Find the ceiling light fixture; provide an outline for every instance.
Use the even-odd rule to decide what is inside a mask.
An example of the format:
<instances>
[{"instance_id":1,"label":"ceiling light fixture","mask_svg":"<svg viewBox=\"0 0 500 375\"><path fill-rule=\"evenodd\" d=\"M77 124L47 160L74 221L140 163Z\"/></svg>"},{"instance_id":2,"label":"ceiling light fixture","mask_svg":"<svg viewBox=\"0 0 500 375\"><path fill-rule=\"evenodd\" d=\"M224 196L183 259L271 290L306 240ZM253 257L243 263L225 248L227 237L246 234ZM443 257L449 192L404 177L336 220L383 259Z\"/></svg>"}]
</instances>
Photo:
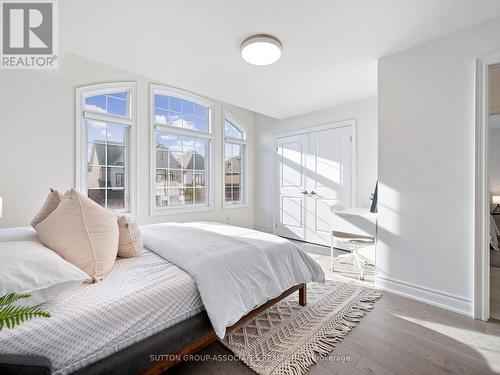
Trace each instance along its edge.
<instances>
[{"instance_id":1,"label":"ceiling light fixture","mask_svg":"<svg viewBox=\"0 0 500 375\"><path fill-rule=\"evenodd\" d=\"M249 37L242 42L241 47L241 57L247 62L254 65L269 65L277 61L281 56L281 50L282 46L280 41L275 37L265 34L258 34Z\"/></svg>"}]
</instances>

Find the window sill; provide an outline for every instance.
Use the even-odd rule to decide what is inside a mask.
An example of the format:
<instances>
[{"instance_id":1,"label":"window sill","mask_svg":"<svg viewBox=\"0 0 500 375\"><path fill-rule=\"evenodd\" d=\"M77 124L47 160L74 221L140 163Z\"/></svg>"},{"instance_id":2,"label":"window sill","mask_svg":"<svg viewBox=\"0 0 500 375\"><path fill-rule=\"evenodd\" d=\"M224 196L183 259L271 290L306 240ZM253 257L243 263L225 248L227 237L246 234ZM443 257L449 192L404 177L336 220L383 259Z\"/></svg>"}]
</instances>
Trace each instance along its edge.
<instances>
[{"instance_id":1,"label":"window sill","mask_svg":"<svg viewBox=\"0 0 500 375\"><path fill-rule=\"evenodd\" d=\"M211 206L194 206L190 207L167 207L163 208L153 207L151 209L150 216L152 217L172 215L179 214L183 214L203 212L213 211L215 207Z\"/></svg>"}]
</instances>

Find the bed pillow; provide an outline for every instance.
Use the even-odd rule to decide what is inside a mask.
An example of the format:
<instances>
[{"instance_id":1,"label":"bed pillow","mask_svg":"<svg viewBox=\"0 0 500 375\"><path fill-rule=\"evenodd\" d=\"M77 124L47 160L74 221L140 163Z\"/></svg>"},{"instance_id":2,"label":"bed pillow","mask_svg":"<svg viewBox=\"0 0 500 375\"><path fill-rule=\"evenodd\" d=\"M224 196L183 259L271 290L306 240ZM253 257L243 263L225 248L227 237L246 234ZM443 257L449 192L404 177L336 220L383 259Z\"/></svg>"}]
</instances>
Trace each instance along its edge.
<instances>
[{"instance_id":1,"label":"bed pillow","mask_svg":"<svg viewBox=\"0 0 500 375\"><path fill-rule=\"evenodd\" d=\"M105 209L90 199L71 188L64 196L58 207L43 221L35 226L40 241L65 259L85 272L93 282L99 280L111 270L117 255L119 231L115 214Z\"/></svg>"},{"instance_id":2,"label":"bed pillow","mask_svg":"<svg viewBox=\"0 0 500 375\"><path fill-rule=\"evenodd\" d=\"M123 258L134 257L140 256L143 246L143 238L136 221L131 215L118 215L117 220L119 229L119 233L118 256Z\"/></svg>"},{"instance_id":3,"label":"bed pillow","mask_svg":"<svg viewBox=\"0 0 500 375\"><path fill-rule=\"evenodd\" d=\"M4 228L0 229L0 242L13 241L38 241L37 232L31 227L13 227L9 228Z\"/></svg>"},{"instance_id":4,"label":"bed pillow","mask_svg":"<svg viewBox=\"0 0 500 375\"><path fill-rule=\"evenodd\" d=\"M25 305L37 305L51 300L66 289L82 283L88 279L87 275L77 267L66 261L54 252L37 241L8 241L0 243L0 296L11 293L29 293L31 298L19 300Z\"/></svg>"},{"instance_id":5,"label":"bed pillow","mask_svg":"<svg viewBox=\"0 0 500 375\"><path fill-rule=\"evenodd\" d=\"M42 207L32 220L30 224L34 227L41 222L47 218L57 207L62 199L62 195L56 190L50 188L50 192L45 201Z\"/></svg>"}]
</instances>

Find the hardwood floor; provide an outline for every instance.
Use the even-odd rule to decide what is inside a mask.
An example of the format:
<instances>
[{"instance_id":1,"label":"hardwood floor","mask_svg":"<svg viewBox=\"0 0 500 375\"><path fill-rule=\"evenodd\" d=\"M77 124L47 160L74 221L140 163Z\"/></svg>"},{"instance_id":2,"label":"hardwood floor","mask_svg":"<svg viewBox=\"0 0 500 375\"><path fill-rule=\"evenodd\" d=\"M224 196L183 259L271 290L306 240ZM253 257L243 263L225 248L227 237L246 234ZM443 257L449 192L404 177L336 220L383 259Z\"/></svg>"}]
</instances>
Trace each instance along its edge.
<instances>
[{"instance_id":1,"label":"hardwood floor","mask_svg":"<svg viewBox=\"0 0 500 375\"><path fill-rule=\"evenodd\" d=\"M329 359L322 360L310 369L308 375L355 374L381 375L402 374L422 375L446 374L477 375L486 374L500 374L500 321L482 322L426 304L389 293L384 292L381 300L375 304L375 308L338 344L331 354ZM186 375L255 374L241 362L215 360L232 353L217 342L199 352L198 360L185 362L171 369L168 374ZM344 280L349 279L359 282L352 264L340 264L335 267L336 273L329 272L329 249L302 243L303 248L323 266L328 279ZM367 266L364 284L368 286L373 285L373 266Z\"/></svg>"}]
</instances>

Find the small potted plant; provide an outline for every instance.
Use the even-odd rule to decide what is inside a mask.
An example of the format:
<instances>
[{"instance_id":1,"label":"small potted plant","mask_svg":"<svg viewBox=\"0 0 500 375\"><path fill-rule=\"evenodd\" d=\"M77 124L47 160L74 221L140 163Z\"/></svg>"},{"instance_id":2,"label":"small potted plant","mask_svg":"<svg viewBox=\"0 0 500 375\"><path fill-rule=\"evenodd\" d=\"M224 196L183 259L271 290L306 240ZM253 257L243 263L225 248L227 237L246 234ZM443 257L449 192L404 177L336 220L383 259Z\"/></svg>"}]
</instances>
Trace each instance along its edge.
<instances>
[{"instance_id":1,"label":"small potted plant","mask_svg":"<svg viewBox=\"0 0 500 375\"><path fill-rule=\"evenodd\" d=\"M49 318L50 314L44 311L40 308L36 306L32 307L28 306L16 305L15 302L21 299L29 298L30 294L15 293L11 293L0 297L0 331L5 327L10 329L26 321L36 317L42 317Z\"/></svg>"}]
</instances>

